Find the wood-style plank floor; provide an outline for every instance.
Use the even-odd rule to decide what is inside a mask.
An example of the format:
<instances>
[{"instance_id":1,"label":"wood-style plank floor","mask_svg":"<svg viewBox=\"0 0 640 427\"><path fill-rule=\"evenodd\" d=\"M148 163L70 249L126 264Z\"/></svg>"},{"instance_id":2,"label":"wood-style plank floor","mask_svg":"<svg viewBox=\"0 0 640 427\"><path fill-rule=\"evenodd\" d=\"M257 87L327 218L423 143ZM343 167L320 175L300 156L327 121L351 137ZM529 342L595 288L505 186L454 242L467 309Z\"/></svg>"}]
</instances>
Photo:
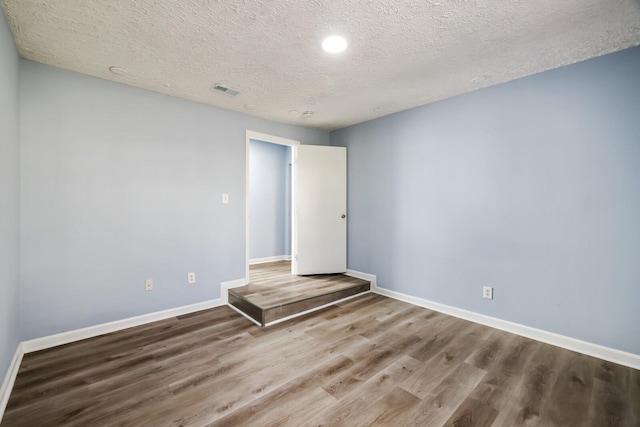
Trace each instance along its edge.
<instances>
[{"instance_id":1,"label":"wood-style plank floor","mask_svg":"<svg viewBox=\"0 0 640 427\"><path fill-rule=\"evenodd\" d=\"M367 294L304 316L262 329L226 306L149 324L26 355L22 364L1 426L285 426L593 426L640 426L640 372L638 371L373 294Z\"/></svg>"}]
</instances>

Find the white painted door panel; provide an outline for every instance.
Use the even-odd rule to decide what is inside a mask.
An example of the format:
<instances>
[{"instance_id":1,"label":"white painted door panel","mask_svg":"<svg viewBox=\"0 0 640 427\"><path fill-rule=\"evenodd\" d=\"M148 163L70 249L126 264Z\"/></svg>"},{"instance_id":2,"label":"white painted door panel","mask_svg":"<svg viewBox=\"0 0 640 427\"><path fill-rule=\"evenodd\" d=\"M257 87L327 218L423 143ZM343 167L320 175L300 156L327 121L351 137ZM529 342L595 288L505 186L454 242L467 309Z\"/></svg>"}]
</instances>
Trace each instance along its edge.
<instances>
[{"instance_id":1,"label":"white painted door panel","mask_svg":"<svg viewBox=\"0 0 640 427\"><path fill-rule=\"evenodd\" d=\"M346 272L346 147L299 145L296 169L297 175L295 193L297 209L297 270L295 274L301 275L339 273Z\"/></svg>"}]
</instances>

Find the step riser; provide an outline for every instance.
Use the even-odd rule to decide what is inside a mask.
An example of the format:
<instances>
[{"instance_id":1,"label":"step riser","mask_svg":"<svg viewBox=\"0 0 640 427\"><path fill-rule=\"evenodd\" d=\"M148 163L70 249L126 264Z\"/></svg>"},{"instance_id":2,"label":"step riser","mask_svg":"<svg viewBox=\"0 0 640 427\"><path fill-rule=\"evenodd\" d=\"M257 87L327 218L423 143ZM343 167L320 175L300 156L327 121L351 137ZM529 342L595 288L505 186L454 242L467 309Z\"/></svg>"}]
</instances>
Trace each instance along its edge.
<instances>
[{"instance_id":1,"label":"step riser","mask_svg":"<svg viewBox=\"0 0 640 427\"><path fill-rule=\"evenodd\" d=\"M303 299L299 301L293 301L280 306L263 309L255 305L241 296L237 295L231 290L229 290L229 303L264 326L264 325L283 318L287 317L352 296L369 291L370 289L370 283L355 286L310 298Z\"/></svg>"},{"instance_id":2,"label":"step riser","mask_svg":"<svg viewBox=\"0 0 640 427\"><path fill-rule=\"evenodd\" d=\"M241 297L236 295L229 290L228 299L228 303L244 313L248 316L255 320L259 323L264 326L262 315L263 310L250 302Z\"/></svg>"},{"instance_id":3,"label":"step riser","mask_svg":"<svg viewBox=\"0 0 640 427\"><path fill-rule=\"evenodd\" d=\"M306 300L293 303L271 309L265 310L263 315L265 324L272 322L279 319L293 315L336 301L361 293L366 292L370 290L370 285L363 285L335 292Z\"/></svg>"}]
</instances>

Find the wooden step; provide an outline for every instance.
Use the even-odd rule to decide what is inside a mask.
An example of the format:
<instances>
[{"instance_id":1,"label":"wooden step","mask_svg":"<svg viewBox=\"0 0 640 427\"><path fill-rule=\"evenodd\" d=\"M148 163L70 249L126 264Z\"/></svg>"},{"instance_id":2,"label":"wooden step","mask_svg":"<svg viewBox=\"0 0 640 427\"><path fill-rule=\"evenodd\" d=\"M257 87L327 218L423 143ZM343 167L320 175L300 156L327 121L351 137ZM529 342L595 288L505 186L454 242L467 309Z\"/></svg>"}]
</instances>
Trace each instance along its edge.
<instances>
[{"instance_id":1,"label":"wooden step","mask_svg":"<svg viewBox=\"0 0 640 427\"><path fill-rule=\"evenodd\" d=\"M295 276L290 274L268 275L267 267L275 267L275 262L273 266L259 266L259 279L253 280L250 284L228 290L229 303L263 326L283 318L302 313L312 309L356 295L370 290L370 282L341 274L306 276Z\"/></svg>"}]
</instances>

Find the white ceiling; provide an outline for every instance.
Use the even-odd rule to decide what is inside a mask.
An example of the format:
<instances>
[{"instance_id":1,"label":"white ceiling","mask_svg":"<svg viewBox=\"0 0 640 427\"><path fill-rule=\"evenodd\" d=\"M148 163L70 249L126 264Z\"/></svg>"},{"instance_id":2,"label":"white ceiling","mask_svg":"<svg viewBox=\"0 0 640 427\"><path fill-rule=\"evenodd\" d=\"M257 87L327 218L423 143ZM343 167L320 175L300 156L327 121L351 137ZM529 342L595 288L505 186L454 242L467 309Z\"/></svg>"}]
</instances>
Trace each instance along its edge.
<instances>
[{"instance_id":1,"label":"white ceiling","mask_svg":"<svg viewBox=\"0 0 640 427\"><path fill-rule=\"evenodd\" d=\"M22 57L66 69L281 122L326 130L332 130L495 84L591 58L640 44L640 0L273 0L239 1L203 0L1 0ZM324 52L320 47L322 39L329 34L343 34L349 42L348 50L335 56ZM217 82L243 91L236 99L209 89ZM110 65L127 69L127 75L117 75L109 71ZM315 113L309 118L302 115L307 109Z\"/></svg>"}]
</instances>

